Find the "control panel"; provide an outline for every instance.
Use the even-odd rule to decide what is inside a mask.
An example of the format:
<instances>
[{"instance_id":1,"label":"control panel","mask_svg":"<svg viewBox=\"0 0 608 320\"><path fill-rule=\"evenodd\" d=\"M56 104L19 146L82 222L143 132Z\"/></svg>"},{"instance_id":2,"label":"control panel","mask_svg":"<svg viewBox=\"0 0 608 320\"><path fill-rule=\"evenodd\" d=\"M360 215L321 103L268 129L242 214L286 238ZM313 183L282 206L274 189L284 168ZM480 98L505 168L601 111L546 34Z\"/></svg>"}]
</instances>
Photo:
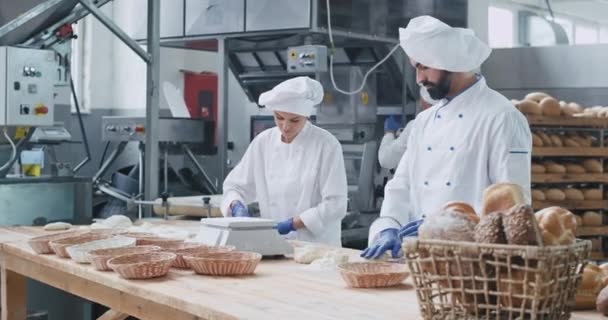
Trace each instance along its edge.
<instances>
[{"instance_id":1,"label":"control panel","mask_svg":"<svg viewBox=\"0 0 608 320\"><path fill-rule=\"evenodd\" d=\"M291 73L323 72L326 72L328 67L327 54L327 47L320 45L303 45L305 46L289 47L287 51L287 71Z\"/></svg>"},{"instance_id":2,"label":"control panel","mask_svg":"<svg viewBox=\"0 0 608 320\"><path fill-rule=\"evenodd\" d=\"M145 141L145 117L121 117L119 116L115 117L109 116L107 117L103 117L102 122L102 137L103 141Z\"/></svg>"},{"instance_id":3,"label":"control panel","mask_svg":"<svg viewBox=\"0 0 608 320\"><path fill-rule=\"evenodd\" d=\"M18 47L0 46L0 126L53 126L54 114L54 85L56 82L57 67L54 51Z\"/></svg>"}]
</instances>

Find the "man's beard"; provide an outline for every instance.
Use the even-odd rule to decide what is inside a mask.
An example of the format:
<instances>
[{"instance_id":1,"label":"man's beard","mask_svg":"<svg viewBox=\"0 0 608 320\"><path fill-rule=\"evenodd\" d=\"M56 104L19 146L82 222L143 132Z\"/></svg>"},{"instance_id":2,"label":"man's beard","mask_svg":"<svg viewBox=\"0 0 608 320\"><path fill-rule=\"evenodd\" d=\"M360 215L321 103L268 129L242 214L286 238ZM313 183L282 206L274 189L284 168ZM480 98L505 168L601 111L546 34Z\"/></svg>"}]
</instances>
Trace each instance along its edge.
<instances>
[{"instance_id":1,"label":"man's beard","mask_svg":"<svg viewBox=\"0 0 608 320\"><path fill-rule=\"evenodd\" d=\"M426 80L421 83L421 85L425 86L428 92L432 99L436 100L440 100L446 97L449 92L450 88L450 72L445 72L440 80L436 83L431 82Z\"/></svg>"}]
</instances>

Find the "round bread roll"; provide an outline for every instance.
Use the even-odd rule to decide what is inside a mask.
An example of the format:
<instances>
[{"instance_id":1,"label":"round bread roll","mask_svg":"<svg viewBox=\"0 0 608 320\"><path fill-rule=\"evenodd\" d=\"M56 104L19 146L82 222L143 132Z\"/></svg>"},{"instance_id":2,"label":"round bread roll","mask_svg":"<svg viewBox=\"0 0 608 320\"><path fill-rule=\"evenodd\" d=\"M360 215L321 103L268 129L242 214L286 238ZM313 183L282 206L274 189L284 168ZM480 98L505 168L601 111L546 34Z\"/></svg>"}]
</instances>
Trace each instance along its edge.
<instances>
[{"instance_id":1,"label":"round bread roll","mask_svg":"<svg viewBox=\"0 0 608 320\"><path fill-rule=\"evenodd\" d=\"M469 218L468 214L464 214L456 211L442 211L426 218L419 228L418 232L419 238L428 240L432 239L437 240L467 241L472 243L474 240L474 231L476 223Z\"/></svg>"},{"instance_id":2,"label":"round bread roll","mask_svg":"<svg viewBox=\"0 0 608 320\"><path fill-rule=\"evenodd\" d=\"M599 294L603 287L603 274L601 270L597 265L591 264L587 264L583 272L582 279L575 293L575 309L582 310L592 309L596 308L596 301Z\"/></svg>"},{"instance_id":3,"label":"round bread roll","mask_svg":"<svg viewBox=\"0 0 608 320\"><path fill-rule=\"evenodd\" d=\"M600 110L597 114L598 117L601 118L607 118L608 116L608 109L604 109Z\"/></svg>"},{"instance_id":4,"label":"round bread roll","mask_svg":"<svg viewBox=\"0 0 608 320\"><path fill-rule=\"evenodd\" d=\"M576 113L578 113L579 112L572 108L571 109L568 103L564 101L560 101L559 103L562 113L562 115L571 117L572 116Z\"/></svg>"},{"instance_id":5,"label":"round bread roll","mask_svg":"<svg viewBox=\"0 0 608 320\"><path fill-rule=\"evenodd\" d=\"M541 139L543 141L543 145L546 147L551 147L552 145L552 141L551 139L546 133L542 132L537 132L537 134Z\"/></svg>"},{"instance_id":6,"label":"round bread roll","mask_svg":"<svg viewBox=\"0 0 608 320\"><path fill-rule=\"evenodd\" d=\"M577 103L573 102L570 102L568 105L569 109L573 110L576 113L582 113L584 110L584 108Z\"/></svg>"},{"instance_id":7,"label":"round bread roll","mask_svg":"<svg viewBox=\"0 0 608 320\"><path fill-rule=\"evenodd\" d=\"M574 243L576 232L576 222L575 215L563 208L559 207L549 207L536 212L535 216L538 222L542 235L544 245L569 245Z\"/></svg>"},{"instance_id":8,"label":"round bread roll","mask_svg":"<svg viewBox=\"0 0 608 320\"><path fill-rule=\"evenodd\" d=\"M576 225L577 223L577 228L583 226L583 220L580 215L575 215Z\"/></svg>"},{"instance_id":9,"label":"round bread roll","mask_svg":"<svg viewBox=\"0 0 608 320\"><path fill-rule=\"evenodd\" d=\"M531 172L537 174L542 174L546 173L546 169L543 165L535 163L532 163L531 168Z\"/></svg>"},{"instance_id":10,"label":"round bread roll","mask_svg":"<svg viewBox=\"0 0 608 320\"><path fill-rule=\"evenodd\" d=\"M528 94L527 94L524 99L527 100L538 102L539 102L545 98L550 97L548 94L541 92L532 92Z\"/></svg>"},{"instance_id":11,"label":"round bread roll","mask_svg":"<svg viewBox=\"0 0 608 320\"><path fill-rule=\"evenodd\" d=\"M502 216L502 212L493 212L487 215L486 215L481 218L479 223L475 227L475 232L474 234L476 242L481 243L506 244L507 242L505 234L503 228Z\"/></svg>"},{"instance_id":12,"label":"round bread roll","mask_svg":"<svg viewBox=\"0 0 608 320\"><path fill-rule=\"evenodd\" d=\"M555 99L551 97L544 97L539 103L539 105L541 109L542 114L545 116L560 116L561 114L561 108L558 101Z\"/></svg>"},{"instance_id":13,"label":"round bread roll","mask_svg":"<svg viewBox=\"0 0 608 320\"><path fill-rule=\"evenodd\" d=\"M559 164L552 162L546 162L545 164L546 172L549 173L561 174L566 173L566 167L560 164Z\"/></svg>"},{"instance_id":14,"label":"round bread roll","mask_svg":"<svg viewBox=\"0 0 608 320\"><path fill-rule=\"evenodd\" d=\"M539 201L545 201L546 199L545 193L542 191L537 189L533 189L532 188L531 193L532 200Z\"/></svg>"},{"instance_id":15,"label":"round bread roll","mask_svg":"<svg viewBox=\"0 0 608 320\"><path fill-rule=\"evenodd\" d=\"M605 288L601 290L597 297L596 302L596 310L605 316L608 316L608 287L605 287Z\"/></svg>"},{"instance_id":16,"label":"round bread roll","mask_svg":"<svg viewBox=\"0 0 608 320\"><path fill-rule=\"evenodd\" d=\"M476 213L473 207L467 203L458 201L452 201L445 204L442 209L444 212L447 211L452 211L464 214L467 218L477 224L478 223L480 219L478 215Z\"/></svg>"},{"instance_id":17,"label":"round bread roll","mask_svg":"<svg viewBox=\"0 0 608 320\"><path fill-rule=\"evenodd\" d=\"M565 194L561 189L552 188L545 191L545 196L547 200L552 201L562 201L566 199L566 195Z\"/></svg>"},{"instance_id":18,"label":"round bread roll","mask_svg":"<svg viewBox=\"0 0 608 320\"><path fill-rule=\"evenodd\" d=\"M544 144L543 143L542 139L537 135L533 133L532 135L533 147L543 147Z\"/></svg>"},{"instance_id":19,"label":"round bread roll","mask_svg":"<svg viewBox=\"0 0 608 320\"><path fill-rule=\"evenodd\" d=\"M482 216L486 215L492 212L501 211L505 211L518 204L526 204L522 187L516 184L508 183L499 183L490 186L485 189L483 194L482 209Z\"/></svg>"},{"instance_id":20,"label":"round bread roll","mask_svg":"<svg viewBox=\"0 0 608 320\"><path fill-rule=\"evenodd\" d=\"M585 200L603 200L603 195L601 189L584 189L583 192Z\"/></svg>"},{"instance_id":21,"label":"round bread roll","mask_svg":"<svg viewBox=\"0 0 608 320\"><path fill-rule=\"evenodd\" d=\"M566 168L566 172L570 174L583 174L587 171L585 169L582 165L578 164L566 164L565 166Z\"/></svg>"},{"instance_id":22,"label":"round bread roll","mask_svg":"<svg viewBox=\"0 0 608 320\"><path fill-rule=\"evenodd\" d=\"M596 159L585 159L582 164L588 173L602 173L603 171L602 165L600 161Z\"/></svg>"},{"instance_id":23,"label":"round bread roll","mask_svg":"<svg viewBox=\"0 0 608 320\"><path fill-rule=\"evenodd\" d=\"M557 147L563 147L564 145L562 139L557 135L554 134L549 136L552 142L552 146Z\"/></svg>"},{"instance_id":24,"label":"round bread roll","mask_svg":"<svg viewBox=\"0 0 608 320\"><path fill-rule=\"evenodd\" d=\"M603 224L603 220L601 214L597 212L593 211L587 211L583 213L582 220L582 225L587 226L602 226Z\"/></svg>"},{"instance_id":25,"label":"round bread roll","mask_svg":"<svg viewBox=\"0 0 608 320\"><path fill-rule=\"evenodd\" d=\"M579 201L585 200L583 192L581 190L574 188L566 188L564 191L566 198L566 200Z\"/></svg>"},{"instance_id":26,"label":"round bread roll","mask_svg":"<svg viewBox=\"0 0 608 320\"><path fill-rule=\"evenodd\" d=\"M521 100L517 105L517 107L522 113L530 115L542 115L542 112L540 106L537 102L528 100Z\"/></svg>"},{"instance_id":27,"label":"round bread roll","mask_svg":"<svg viewBox=\"0 0 608 320\"><path fill-rule=\"evenodd\" d=\"M502 219L504 229L504 233L508 244L517 245L543 245L543 241L541 232L536 220L533 209L529 205L521 204L517 204L503 214Z\"/></svg>"},{"instance_id":28,"label":"round bread roll","mask_svg":"<svg viewBox=\"0 0 608 320\"><path fill-rule=\"evenodd\" d=\"M563 139L563 146L568 147L581 147L581 144L577 141L575 139L566 137L566 138Z\"/></svg>"}]
</instances>

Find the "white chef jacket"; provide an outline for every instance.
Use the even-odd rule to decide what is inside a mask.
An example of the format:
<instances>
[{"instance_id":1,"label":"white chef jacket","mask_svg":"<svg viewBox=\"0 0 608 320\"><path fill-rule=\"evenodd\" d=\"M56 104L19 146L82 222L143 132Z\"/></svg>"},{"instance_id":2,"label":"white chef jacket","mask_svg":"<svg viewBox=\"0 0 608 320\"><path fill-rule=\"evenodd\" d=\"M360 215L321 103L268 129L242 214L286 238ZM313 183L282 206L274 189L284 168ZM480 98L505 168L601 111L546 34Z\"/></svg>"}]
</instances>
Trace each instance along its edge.
<instances>
[{"instance_id":1,"label":"white chef jacket","mask_svg":"<svg viewBox=\"0 0 608 320\"><path fill-rule=\"evenodd\" d=\"M526 201L530 204L531 180L531 154L532 144L529 126L524 116L503 96L487 86L484 78L480 77L476 83L450 100L446 99L419 114L416 118L407 145L407 149L399 164L393 179L389 181L385 189L385 197L381 210L380 218L371 226L369 239L370 245L379 232L387 228L398 228L406 223L422 216L435 214L447 201L462 201L470 203L478 213L481 208L482 195L485 188L494 183L508 182L518 184L523 188Z\"/></svg>"},{"instance_id":2,"label":"white chef jacket","mask_svg":"<svg viewBox=\"0 0 608 320\"><path fill-rule=\"evenodd\" d=\"M262 218L272 219L278 222L291 217L299 216L307 228L291 232L287 237L305 241L319 242L341 247L341 220L346 215L347 205L347 182L341 145L335 137L325 130L307 122L305 126L292 142L288 144L281 141L281 133L277 127L268 129L258 135L251 143L242 159L226 178L223 185L224 195L221 209L225 217L230 211L230 204L237 199L245 204L258 201Z\"/></svg>"},{"instance_id":3,"label":"white chef jacket","mask_svg":"<svg viewBox=\"0 0 608 320\"><path fill-rule=\"evenodd\" d=\"M396 168L407 147L407 141L414 121L409 121L401 133L396 138L394 133L390 132L385 134L381 141L378 153L378 160L381 166L386 169L392 169Z\"/></svg>"}]
</instances>

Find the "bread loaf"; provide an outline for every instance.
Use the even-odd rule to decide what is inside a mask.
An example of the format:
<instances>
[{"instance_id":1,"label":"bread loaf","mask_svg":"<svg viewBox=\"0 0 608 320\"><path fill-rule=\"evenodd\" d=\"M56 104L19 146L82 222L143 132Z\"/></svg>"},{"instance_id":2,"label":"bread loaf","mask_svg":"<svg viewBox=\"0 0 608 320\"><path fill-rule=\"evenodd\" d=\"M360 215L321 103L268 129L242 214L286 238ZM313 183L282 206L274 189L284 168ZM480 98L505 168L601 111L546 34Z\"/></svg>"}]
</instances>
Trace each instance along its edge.
<instances>
[{"instance_id":1,"label":"bread loaf","mask_svg":"<svg viewBox=\"0 0 608 320\"><path fill-rule=\"evenodd\" d=\"M463 202L456 201L453 201L446 203L442 209L442 211L446 212L448 211L452 211L464 214L467 218L475 223L478 223L480 219L478 215L476 213L473 207L467 203Z\"/></svg>"},{"instance_id":2,"label":"bread loaf","mask_svg":"<svg viewBox=\"0 0 608 320\"><path fill-rule=\"evenodd\" d=\"M563 146L568 147L581 147L582 145L577 141L575 139L566 137L566 138L563 139Z\"/></svg>"},{"instance_id":3,"label":"bread loaf","mask_svg":"<svg viewBox=\"0 0 608 320\"><path fill-rule=\"evenodd\" d=\"M569 138L575 141L579 146L586 147L591 147L592 145L593 138L590 136L570 135Z\"/></svg>"},{"instance_id":4,"label":"bread loaf","mask_svg":"<svg viewBox=\"0 0 608 320\"><path fill-rule=\"evenodd\" d=\"M583 226L583 220L580 215L575 215L576 225L577 223L577 228Z\"/></svg>"},{"instance_id":5,"label":"bread loaf","mask_svg":"<svg viewBox=\"0 0 608 320\"><path fill-rule=\"evenodd\" d=\"M503 227L502 212L493 212L487 215L486 215L481 218L479 223L475 226L475 241L479 243L507 244L507 242Z\"/></svg>"},{"instance_id":6,"label":"bread loaf","mask_svg":"<svg viewBox=\"0 0 608 320\"><path fill-rule=\"evenodd\" d=\"M585 226L599 226L603 225L603 220L601 214L597 212L593 211L587 211L583 213L582 220L582 224Z\"/></svg>"},{"instance_id":7,"label":"bread loaf","mask_svg":"<svg viewBox=\"0 0 608 320\"><path fill-rule=\"evenodd\" d=\"M566 188L564 191L566 198L566 200L579 201L585 200L583 192L581 190L574 188Z\"/></svg>"},{"instance_id":8,"label":"bread loaf","mask_svg":"<svg viewBox=\"0 0 608 320\"><path fill-rule=\"evenodd\" d=\"M563 147L563 142L561 138L557 135L553 134L549 136L552 142L552 146L555 147Z\"/></svg>"},{"instance_id":9,"label":"bread loaf","mask_svg":"<svg viewBox=\"0 0 608 320\"><path fill-rule=\"evenodd\" d=\"M531 172L537 174L542 174L546 173L546 169L543 165L535 163L532 163L531 166Z\"/></svg>"},{"instance_id":10,"label":"bread loaf","mask_svg":"<svg viewBox=\"0 0 608 320\"><path fill-rule=\"evenodd\" d=\"M601 189L587 189L583 191L583 192L585 200L602 200L603 198L602 192Z\"/></svg>"},{"instance_id":11,"label":"bread loaf","mask_svg":"<svg viewBox=\"0 0 608 320\"><path fill-rule=\"evenodd\" d=\"M573 102L571 102L568 104L568 108L574 111L574 113L582 113L584 110L584 108L577 103Z\"/></svg>"},{"instance_id":12,"label":"bread loaf","mask_svg":"<svg viewBox=\"0 0 608 320\"><path fill-rule=\"evenodd\" d=\"M608 277L608 262L606 263L604 263L600 265L599 266L604 276L604 277Z\"/></svg>"},{"instance_id":13,"label":"bread loaf","mask_svg":"<svg viewBox=\"0 0 608 320\"><path fill-rule=\"evenodd\" d=\"M574 243L576 231L576 220L574 214L564 208L558 207L550 207L539 211L535 215L541 230L544 245L569 245Z\"/></svg>"},{"instance_id":14,"label":"bread loaf","mask_svg":"<svg viewBox=\"0 0 608 320\"><path fill-rule=\"evenodd\" d=\"M541 115L542 113L540 106L537 102L533 101L526 100L522 100L516 106L522 113L530 115Z\"/></svg>"},{"instance_id":15,"label":"bread loaf","mask_svg":"<svg viewBox=\"0 0 608 320\"><path fill-rule=\"evenodd\" d=\"M552 162L545 162L545 164L546 172L549 173L561 174L566 173L566 167L560 164L559 164Z\"/></svg>"},{"instance_id":16,"label":"bread loaf","mask_svg":"<svg viewBox=\"0 0 608 320\"><path fill-rule=\"evenodd\" d=\"M543 147L544 144L543 143L542 139L537 135L533 133L532 135L533 147Z\"/></svg>"},{"instance_id":17,"label":"bread loaf","mask_svg":"<svg viewBox=\"0 0 608 320\"><path fill-rule=\"evenodd\" d=\"M502 221L504 228L504 233L508 244L517 245L543 245L542 235L533 210L530 206L523 204L519 204L514 206L502 215Z\"/></svg>"},{"instance_id":18,"label":"bread loaf","mask_svg":"<svg viewBox=\"0 0 608 320\"><path fill-rule=\"evenodd\" d=\"M538 102L539 102L545 98L550 97L548 94L541 92L532 92L528 94L527 94L524 99L527 100Z\"/></svg>"},{"instance_id":19,"label":"bread loaf","mask_svg":"<svg viewBox=\"0 0 608 320\"><path fill-rule=\"evenodd\" d=\"M545 201L546 199L545 193L542 191L537 189L533 189L532 188L531 193L532 200L537 201Z\"/></svg>"},{"instance_id":20,"label":"bread loaf","mask_svg":"<svg viewBox=\"0 0 608 320\"><path fill-rule=\"evenodd\" d=\"M545 191L545 196L547 200L552 201L562 201L566 199L566 196L564 192L560 189L553 188Z\"/></svg>"},{"instance_id":21,"label":"bread loaf","mask_svg":"<svg viewBox=\"0 0 608 320\"><path fill-rule=\"evenodd\" d=\"M542 140L545 147L551 147L552 145L552 141L549 136L546 133L542 132L537 132L537 134L541 139Z\"/></svg>"},{"instance_id":22,"label":"bread loaf","mask_svg":"<svg viewBox=\"0 0 608 320\"><path fill-rule=\"evenodd\" d=\"M588 173L603 173L603 169L600 161L596 159L587 159L583 161L583 165Z\"/></svg>"},{"instance_id":23,"label":"bread loaf","mask_svg":"<svg viewBox=\"0 0 608 320\"><path fill-rule=\"evenodd\" d=\"M575 309L582 310L592 309L596 308L596 301L599 294L603 287L603 274L601 270L597 265L591 264L587 264L583 272L582 279L575 293Z\"/></svg>"},{"instance_id":24,"label":"bread loaf","mask_svg":"<svg viewBox=\"0 0 608 320\"><path fill-rule=\"evenodd\" d=\"M572 174L584 174L586 171L584 167L582 165L578 164L567 164L565 165L566 169L566 172Z\"/></svg>"},{"instance_id":25,"label":"bread loaf","mask_svg":"<svg viewBox=\"0 0 608 320\"><path fill-rule=\"evenodd\" d=\"M426 218L424 222L420 225L418 233L420 239L450 240L455 241L465 241L474 242L474 230L476 222L472 220L469 215L454 211L443 211Z\"/></svg>"},{"instance_id":26,"label":"bread loaf","mask_svg":"<svg viewBox=\"0 0 608 320\"><path fill-rule=\"evenodd\" d=\"M525 200L522 187L516 184L508 183L499 183L490 186L485 189L483 194L482 209L482 216L483 216L492 212L501 211L505 211L518 204L525 204Z\"/></svg>"},{"instance_id":27,"label":"bread loaf","mask_svg":"<svg viewBox=\"0 0 608 320\"><path fill-rule=\"evenodd\" d=\"M605 287L605 288L601 290L597 297L596 302L596 310L605 316L608 316L608 287Z\"/></svg>"},{"instance_id":28,"label":"bread loaf","mask_svg":"<svg viewBox=\"0 0 608 320\"><path fill-rule=\"evenodd\" d=\"M539 105L541 109L542 114L545 116L560 116L561 114L561 108L558 101L555 99L551 97L544 97L539 103Z\"/></svg>"}]
</instances>

